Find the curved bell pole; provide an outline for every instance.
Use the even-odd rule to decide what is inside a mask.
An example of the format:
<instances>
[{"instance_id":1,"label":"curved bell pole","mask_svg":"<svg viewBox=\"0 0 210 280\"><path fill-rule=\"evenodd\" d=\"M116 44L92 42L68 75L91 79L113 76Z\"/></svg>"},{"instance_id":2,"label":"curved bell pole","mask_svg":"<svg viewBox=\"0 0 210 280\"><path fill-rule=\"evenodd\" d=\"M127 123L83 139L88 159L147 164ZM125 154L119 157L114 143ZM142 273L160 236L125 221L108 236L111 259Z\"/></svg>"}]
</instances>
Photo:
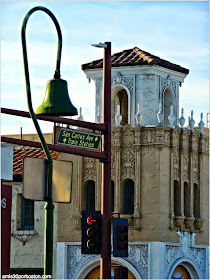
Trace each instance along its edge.
<instances>
[{"instance_id":1,"label":"curved bell pole","mask_svg":"<svg viewBox=\"0 0 210 280\"><path fill-rule=\"evenodd\" d=\"M21 33L22 37L22 42L24 63L26 83L27 95L28 102L29 112L34 121L34 113L32 105L29 75L27 56L26 42L25 33L26 25L29 18L32 13L38 10L46 12L50 16L54 23L57 31L58 39L58 48L57 53L56 68L54 76L54 79L47 82L46 90L44 99L41 105L37 108L36 113L37 114L56 116L73 116L78 114L77 109L73 105L69 97L67 86L67 82L60 79L60 66L61 60L62 40L62 36L60 27L58 22L54 15L46 7L37 6L30 10L26 15L23 21ZM37 127L37 124L34 125Z\"/></svg>"},{"instance_id":2,"label":"curved bell pole","mask_svg":"<svg viewBox=\"0 0 210 280\"><path fill-rule=\"evenodd\" d=\"M54 205L52 201L52 185L53 163L52 158L50 154L49 149L39 126L36 116L33 110L30 85L29 73L27 55L26 42L25 31L27 22L31 14L36 11L39 10L46 12L50 16L54 23L56 27L58 35L58 49L57 56L56 69L54 78L59 81L60 77L60 62L61 58L62 38L60 27L54 15L46 8L38 6L31 9L26 15L23 21L21 32L23 55L25 75L27 99L28 103L29 113L32 119L40 139L41 144L46 156L48 165L47 194L46 202L45 207L45 224L44 247L44 275L52 275L53 261L53 217Z\"/></svg>"}]
</instances>

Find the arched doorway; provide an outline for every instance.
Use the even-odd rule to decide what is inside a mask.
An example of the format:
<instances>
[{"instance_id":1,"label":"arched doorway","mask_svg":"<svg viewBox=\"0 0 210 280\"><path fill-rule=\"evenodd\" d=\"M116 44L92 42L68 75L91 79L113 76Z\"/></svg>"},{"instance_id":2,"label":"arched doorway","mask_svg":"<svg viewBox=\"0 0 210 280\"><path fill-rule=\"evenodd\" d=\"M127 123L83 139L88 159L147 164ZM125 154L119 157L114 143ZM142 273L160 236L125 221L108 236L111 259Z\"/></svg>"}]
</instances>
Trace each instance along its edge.
<instances>
[{"instance_id":1,"label":"arched doorway","mask_svg":"<svg viewBox=\"0 0 210 280\"><path fill-rule=\"evenodd\" d=\"M100 264L100 258L99 256L93 258L89 261L84 264L80 270L75 276L75 279L100 279L100 272L99 268ZM142 279L140 275L136 269L127 261L123 259L119 258L112 257L111 263L112 267L111 274L111 278L114 279L114 268L120 265L128 268L128 279Z\"/></svg>"},{"instance_id":2,"label":"arched doorway","mask_svg":"<svg viewBox=\"0 0 210 280\"><path fill-rule=\"evenodd\" d=\"M190 275L188 271L184 266L180 265L178 265L173 272L171 279L191 279Z\"/></svg>"},{"instance_id":3,"label":"arched doorway","mask_svg":"<svg viewBox=\"0 0 210 280\"><path fill-rule=\"evenodd\" d=\"M195 264L190 260L184 259L177 262L171 269L171 273L170 271L168 279L200 279L198 271Z\"/></svg>"},{"instance_id":4,"label":"arched doorway","mask_svg":"<svg viewBox=\"0 0 210 280\"><path fill-rule=\"evenodd\" d=\"M92 270L85 278L86 279L100 279L100 266L98 266ZM114 279L114 268L118 267L120 265L112 263L111 266L111 279ZM134 275L128 270L128 279L136 279Z\"/></svg>"},{"instance_id":5,"label":"arched doorway","mask_svg":"<svg viewBox=\"0 0 210 280\"><path fill-rule=\"evenodd\" d=\"M112 89L111 104L111 122L112 126L115 126L115 117L117 113L117 106L120 105L120 114L122 115L122 119L121 124L123 126L126 124L130 124L130 97L129 92L125 86L120 86L115 87Z\"/></svg>"},{"instance_id":6,"label":"arched doorway","mask_svg":"<svg viewBox=\"0 0 210 280\"><path fill-rule=\"evenodd\" d=\"M164 118L164 126L169 126L169 122L168 117L170 114L170 108L172 104L173 106L173 97L172 90L168 87L167 87L164 92L163 104Z\"/></svg>"}]
</instances>

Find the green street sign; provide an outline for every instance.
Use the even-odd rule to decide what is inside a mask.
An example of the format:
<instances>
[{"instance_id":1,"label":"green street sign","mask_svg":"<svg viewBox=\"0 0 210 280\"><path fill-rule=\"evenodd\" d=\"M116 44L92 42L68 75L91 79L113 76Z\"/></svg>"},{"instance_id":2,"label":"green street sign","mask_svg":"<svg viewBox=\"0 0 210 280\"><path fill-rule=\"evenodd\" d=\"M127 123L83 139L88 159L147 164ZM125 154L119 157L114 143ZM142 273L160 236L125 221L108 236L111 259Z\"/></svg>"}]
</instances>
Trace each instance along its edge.
<instances>
[{"instance_id":1,"label":"green street sign","mask_svg":"<svg viewBox=\"0 0 210 280\"><path fill-rule=\"evenodd\" d=\"M79 148L85 148L93 150L97 150L99 149L99 145L102 137L100 134L89 133L87 132L83 132L76 130L65 128L60 128L59 136L58 137L57 144L63 144L61 145L71 146Z\"/></svg>"}]
</instances>

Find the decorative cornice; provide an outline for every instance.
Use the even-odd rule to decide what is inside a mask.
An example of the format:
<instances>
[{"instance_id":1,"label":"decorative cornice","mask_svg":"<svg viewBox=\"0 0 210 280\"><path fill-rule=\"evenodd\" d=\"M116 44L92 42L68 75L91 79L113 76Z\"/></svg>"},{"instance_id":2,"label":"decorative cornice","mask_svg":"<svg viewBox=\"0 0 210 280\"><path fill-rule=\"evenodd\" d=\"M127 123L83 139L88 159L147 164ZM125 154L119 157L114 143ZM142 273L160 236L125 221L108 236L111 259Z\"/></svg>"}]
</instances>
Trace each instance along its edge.
<instances>
[{"instance_id":1,"label":"decorative cornice","mask_svg":"<svg viewBox=\"0 0 210 280\"><path fill-rule=\"evenodd\" d=\"M168 78L161 78L161 93L163 93L167 87L170 87L173 91L175 95L176 93L176 81L172 80L169 74L167 77Z\"/></svg>"},{"instance_id":2,"label":"decorative cornice","mask_svg":"<svg viewBox=\"0 0 210 280\"><path fill-rule=\"evenodd\" d=\"M117 75L111 78L111 86L113 87L115 85L125 85L129 90L131 94L133 94L135 89L135 75L123 76L118 72Z\"/></svg>"}]
</instances>

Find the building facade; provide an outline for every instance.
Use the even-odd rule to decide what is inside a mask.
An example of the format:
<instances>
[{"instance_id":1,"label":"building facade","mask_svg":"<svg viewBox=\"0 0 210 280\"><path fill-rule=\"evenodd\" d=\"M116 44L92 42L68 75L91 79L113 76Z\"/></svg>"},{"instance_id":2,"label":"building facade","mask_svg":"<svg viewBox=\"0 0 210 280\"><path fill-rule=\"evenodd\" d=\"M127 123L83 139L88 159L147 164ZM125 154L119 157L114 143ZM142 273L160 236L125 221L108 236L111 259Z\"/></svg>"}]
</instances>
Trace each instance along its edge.
<instances>
[{"instance_id":1,"label":"building facade","mask_svg":"<svg viewBox=\"0 0 210 280\"><path fill-rule=\"evenodd\" d=\"M183 124L179 118L179 89L189 71L184 68L161 59L137 48L112 55L112 187L112 207L113 217L118 217L127 218L129 223L129 254L127 258L112 258L113 267L117 265L127 266L130 272L129 278L148 279L185 278L208 278L208 204L208 190L209 174L207 170L209 162L208 152L209 142L200 125L197 131L193 128L193 111L189 124L189 128L183 128ZM73 184L77 186L74 195L75 200L69 205L64 207L59 205L58 209L57 278L85 278L98 277L99 255L82 255L80 251L81 222L81 210L100 210L101 196L101 167L98 160L87 158L77 158L71 155L71 159L77 167ZM102 112L102 59L82 65L87 78L95 82L95 121L99 123ZM67 212L76 214L70 215L68 221L64 220Z\"/></svg>"},{"instance_id":2,"label":"building facade","mask_svg":"<svg viewBox=\"0 0 210 280\"><path fill-rule=\"evenodd\" d=\"M127 258L117 258L112 256L112 276L114 267L121 265L129 269L128 279L179 279L183 278L202 279L209 279L209 138L201 121L198 128L193 128L193 111L188 125L180 117L179 99L180 87L189 72L189 70L136 48L112 55L112 173L112 217L128 218L129 227L129 254ZM81 255L81 211L86 210L101 210L101 179L102 173L100 160L63 153L57 153L54 159L73 161L72 196L70 204L55 203L54 258L54 278L61 279L97 279L99 274L100 255ZM25 244L13 236L11 247L11 268L43 268L43 260L39 253L43 252L44 208L44 202L35 202L27 207L34 207L34 235ZM87 78L95 82L95 122L101 122L102 108L102 59L81 66ZM14 182L13 197L12 220L18 220L18 204L19 195L22 191L22 182Z\"/></svg>"}]
</instances>

